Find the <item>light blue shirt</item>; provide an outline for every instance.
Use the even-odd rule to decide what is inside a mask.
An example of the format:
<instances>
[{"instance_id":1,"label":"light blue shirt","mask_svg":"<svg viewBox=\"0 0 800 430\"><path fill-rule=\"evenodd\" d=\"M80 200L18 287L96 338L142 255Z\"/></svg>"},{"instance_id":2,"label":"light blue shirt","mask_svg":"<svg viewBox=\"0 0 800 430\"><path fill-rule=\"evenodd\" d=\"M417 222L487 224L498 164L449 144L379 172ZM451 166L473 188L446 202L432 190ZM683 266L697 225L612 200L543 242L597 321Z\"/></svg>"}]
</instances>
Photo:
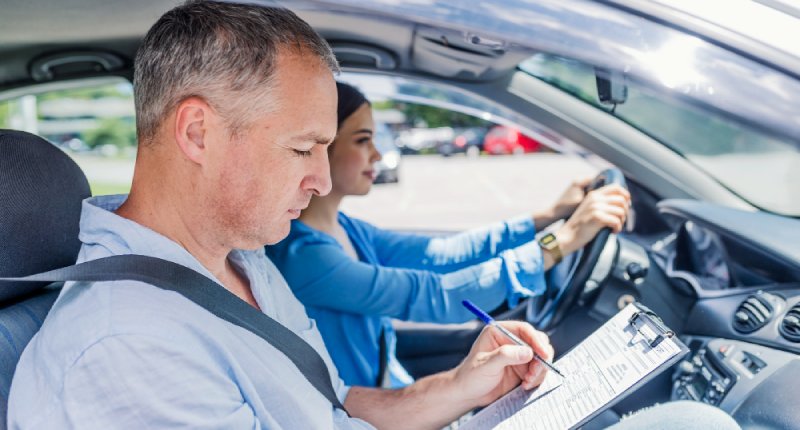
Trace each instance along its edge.
<instances>
[{"instance_id":1,"label":"light blue shirt","mask_svg":"<svg viewBox=\"0 0 800 430\"><path fill-rule=\"evenodd\" d=\"M379 371L381 330L385 331L387 359L393 387L413 382L394 355L396 338L390 318L422 322L457 323L473 320L475 316L460 304L466 298L487 310L495 309L505 301L513 307L520 298L542 293L545 287L542 252L535 240L535 227L531 217L521 217L451 236L439 237L398 233L380 229L368 223L339 213L338 218L358 254L358 262L347 255L336 239L299 221L293 222L289 237L276 245L267 247L267 254L281 271L297 297L306 307L308 314L318 322L320 332L343 380L349 385L376 386Z\"/></svg>"},{"instance_id":2,"label":"light blue shirt","mask_svg":"<svg viewBox=\"0 0 800 430\"><path fill-rule=\"evenodd\" d=\"M134 281L66 283L41 329L26 348L17 367L10 392L8 428L42 429L179 428L204 429L337 429L373 428L361 420L348 418L344 412L337 410L308 382L287 357L257 335L216 317L177 293ZM140 254L158 257L182 264L216 280L197 260L178 244L151 230L111 212L123 202L126 196L107 196L84 200L81 217L80 238L83 244L78 261L85 261L118 254ZM261 251L233 251L229 257L233 265L249 279L252 292L261 310L304 338L325 359L338 397L343 403L349 389L339 378L317 330L276 269Z\"/></svg>"}]
</instances>

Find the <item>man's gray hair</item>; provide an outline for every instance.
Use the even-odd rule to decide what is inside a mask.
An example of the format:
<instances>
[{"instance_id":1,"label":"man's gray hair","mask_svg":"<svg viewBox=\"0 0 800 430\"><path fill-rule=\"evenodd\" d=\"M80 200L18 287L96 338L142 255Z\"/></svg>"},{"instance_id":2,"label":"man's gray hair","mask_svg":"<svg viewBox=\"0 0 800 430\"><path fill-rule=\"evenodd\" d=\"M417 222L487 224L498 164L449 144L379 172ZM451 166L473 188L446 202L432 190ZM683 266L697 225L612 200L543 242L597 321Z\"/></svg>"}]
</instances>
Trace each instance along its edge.
<instances>
[{"instance_id":1,"label":"man's gray hair","mask_svg":"<svg viewBox=\"0 0 800 430\"><path fill-rule=\"evenodd\" d=\"M165 13L147 33L137 53L134 76L134 93L139 144L145 145L152 141L163 120L182 101L193 96L201 97L225 118L231 133L235 134L256 115L265 113L265 108L254 109L269 93L278 53L290 49L300 53L315 56L335 74L339 71L337 62L328 44L309 25L287 9L241 4L201 1L190 1Z\"/></svg>"}]
</instances>

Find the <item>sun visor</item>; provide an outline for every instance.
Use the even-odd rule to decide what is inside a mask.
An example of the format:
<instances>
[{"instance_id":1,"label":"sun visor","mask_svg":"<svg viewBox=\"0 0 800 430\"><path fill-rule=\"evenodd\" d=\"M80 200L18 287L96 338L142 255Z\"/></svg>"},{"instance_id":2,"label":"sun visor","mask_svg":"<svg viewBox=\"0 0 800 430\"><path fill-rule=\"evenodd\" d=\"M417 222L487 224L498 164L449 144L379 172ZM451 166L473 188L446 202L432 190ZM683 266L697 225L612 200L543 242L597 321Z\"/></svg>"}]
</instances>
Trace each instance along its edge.
<instances>
[{"instance_id":1,"label":"sun visor","mask_svg":"<svg viewBox=\"0 0 800 430\"><path fill-rule=\"evenodd\" d=\"M526 58L532 55L534 51L501 40L463 31L448 30L430 27L418 26L415 31L411 59L414 68L439 76L467 80L490 80L506 73Z\"/></svg>"}]
</instances>

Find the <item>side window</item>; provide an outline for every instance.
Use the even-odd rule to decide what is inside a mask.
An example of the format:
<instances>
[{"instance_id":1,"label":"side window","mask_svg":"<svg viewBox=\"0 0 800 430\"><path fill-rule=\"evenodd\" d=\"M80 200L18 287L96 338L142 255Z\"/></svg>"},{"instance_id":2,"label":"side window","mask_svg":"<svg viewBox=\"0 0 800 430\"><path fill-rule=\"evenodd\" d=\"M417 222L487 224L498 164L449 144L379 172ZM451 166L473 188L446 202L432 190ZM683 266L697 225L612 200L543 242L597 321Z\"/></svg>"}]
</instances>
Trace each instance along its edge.
<instances>
[{"instance_id":1,"label":"side window","mask_svg":"<svg viewBox=\"0 0 800 430\"><path fill-rule=\"evenodd\" d=\"M27 131L42 137L61 149L77 162L88 178L93 195L127 193L130 189L136 148L135 115L131 83L122 79L105 79L63 83L59 87L33 88L23 94L17 93L0 98L0 127Z\"/></svg>"},{"instance_id":2,"label":"side window","mask_svg":"<svg viewBox=\"0 0 800 430\"><path fill-rule=\"evenodd\" d=\"M384 158L376 164L376 183L366 196L344 198L341 208L345 213L365 220L383 228L411 231L440 232L464 230L549 208L574 178L596 175L601 167L591 164L579 155L558 153L555 143L560 137L546 130L527 127L510 120L495 106L468 94L423 82L372 76L364 74L346 74L341 78L359 88L371 100L376 128L375 143ZM388 130L391 139L384 138Z\"/></svg>"}]
</instances>

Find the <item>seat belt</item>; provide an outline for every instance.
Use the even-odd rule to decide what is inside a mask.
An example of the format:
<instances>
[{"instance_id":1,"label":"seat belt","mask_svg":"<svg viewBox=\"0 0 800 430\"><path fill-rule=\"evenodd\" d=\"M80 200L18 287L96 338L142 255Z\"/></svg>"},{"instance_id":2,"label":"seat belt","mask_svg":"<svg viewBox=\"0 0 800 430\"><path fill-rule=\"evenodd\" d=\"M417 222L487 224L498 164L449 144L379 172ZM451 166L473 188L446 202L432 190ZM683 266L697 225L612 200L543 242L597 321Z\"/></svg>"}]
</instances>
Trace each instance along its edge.
<instances>
[{"instance_id":1,"label":"seat belt","mask_svg":"<svg viewBox=\"0 0 800 430\"><path fill-rule=\"evenodd\" d=\"M29 282L50 282L73 281L91 282L128 280L143 282L166 290L175 291L220 318L254 333L268 342L288 357L311 384L337 408L347 412L336 396L328 369L324 361L314 348L292 331L270 317L239 298L219 284L195 270L170 261L154 257L139 255L115 255L85 262L79 264L23 277L0 277L0 281Z\"/></svg>"}]
</instances>

